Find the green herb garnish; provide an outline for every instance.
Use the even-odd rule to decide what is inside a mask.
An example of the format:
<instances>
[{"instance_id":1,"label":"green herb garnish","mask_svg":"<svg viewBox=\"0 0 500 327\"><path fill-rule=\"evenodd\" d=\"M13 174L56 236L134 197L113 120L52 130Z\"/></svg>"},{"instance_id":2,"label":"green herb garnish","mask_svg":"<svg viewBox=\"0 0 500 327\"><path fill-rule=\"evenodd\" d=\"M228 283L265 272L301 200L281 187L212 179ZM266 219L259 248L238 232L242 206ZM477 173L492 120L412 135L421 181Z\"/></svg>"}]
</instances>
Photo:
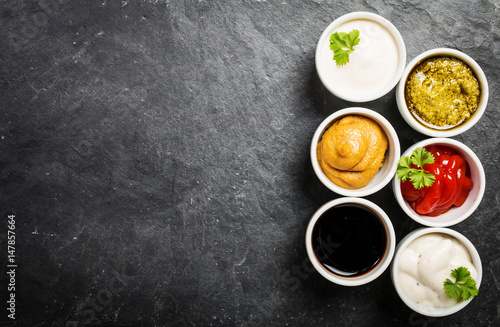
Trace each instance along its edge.
<instances>
[{"instance_id":1,"label":"green herb garnish","mask_svg":"<svg viewBox=\"0 0 500 327\"><path fill-rule=\"evenodd\" d=\"M465 267L459 267L454 270L452 270L451 275L456 279L453 283L448 277L444 283L444 289L447 296L453 299L459 299L467 300L473 297L478 295L479 290L477 289L476 282L472 277L471 279L469 270Z\"/></svg>"},{"instance_id":2,"label":"green herb garnish","mask_svg":"<svg viewBox=\"0 0 500 327\"><path fill-rule=\"evenodd\" d=\"M359 30L355 29L348 33L342 32L337 32L333 33L330 37L330 48L335 53L333 58L338 66L342 66L349 62L349 56L354 50L355 45L359 44Z\"/></svg>"},{"instance_id":3,"label":"green herb garnish","mask_svg":"<svg viewBox=\"0 0 500 327\"><path fill-rule=\"evenodd\" d=\"M434 163L434 156L424 148L421 147L414 150L411 157L401 157L399 161L396 173L399 179L404 182L409 178L410 178L414 188L418 190L425 186L432 186L435 180L435 176L432 174L424 170L423 167L426 164L430 164ZM419 168L412 168L411 165L412 163Z\"/></svg>"}]
</instances>

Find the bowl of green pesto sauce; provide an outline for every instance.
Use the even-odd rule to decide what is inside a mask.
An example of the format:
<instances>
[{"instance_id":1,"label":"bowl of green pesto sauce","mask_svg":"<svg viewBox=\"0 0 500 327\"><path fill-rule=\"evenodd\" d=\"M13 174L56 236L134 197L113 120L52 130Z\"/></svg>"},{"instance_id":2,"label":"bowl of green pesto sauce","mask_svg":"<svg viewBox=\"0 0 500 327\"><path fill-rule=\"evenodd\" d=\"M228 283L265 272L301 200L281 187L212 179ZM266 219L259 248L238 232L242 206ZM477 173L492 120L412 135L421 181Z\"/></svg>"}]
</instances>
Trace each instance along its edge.
<instances>
[{"instance_id":1,"label":"bowl of green pesto sauce","mask_svg":"<svg viewBox=\"0 0 500 327\"><path fill-rule=\"evenodd\" d=\"M398 108L402 116L409 125L417 131L423 134L434 137L451 137L462 133L471 128L481 117L486 109L489 93L487 80L483 71L476 61L464 53L457 50L446 48L437 48L423 53L416 57L408 64L396 89L396 97Z\"/></svg>"}]
</instances>

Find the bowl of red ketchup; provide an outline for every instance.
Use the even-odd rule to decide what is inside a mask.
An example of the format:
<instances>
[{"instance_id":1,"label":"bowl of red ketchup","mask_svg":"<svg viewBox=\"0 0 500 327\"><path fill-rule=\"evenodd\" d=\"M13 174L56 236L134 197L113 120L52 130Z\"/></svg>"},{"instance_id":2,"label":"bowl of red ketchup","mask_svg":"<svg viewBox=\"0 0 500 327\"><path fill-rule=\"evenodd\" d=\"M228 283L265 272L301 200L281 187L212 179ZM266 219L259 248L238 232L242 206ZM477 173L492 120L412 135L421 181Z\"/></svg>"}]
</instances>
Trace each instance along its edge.
<instances>
[{"instance_id":1,"label":"bowl of red ketchup","mask_svg":"<svg viewBox=\"0 0 500 327\"><path fill-rule=\"evenodd\" d=\"M404 182L395 176L392 184L395 197L400 206L410 218L423 225L433 227L448 227L459 223L468 218L478 207L483 197L486 184L484 169L477 155L468 147L457 140L446 138L431 138L419 142L411 146L403 153L402 157L411 157L416 148L423 148L434 156L434 162L425 164L421 167L414 167L424 169L425 173L434 175L434 181L431 186L426 186L416 189L409 178Z\"/></svg>"}]
</instances>

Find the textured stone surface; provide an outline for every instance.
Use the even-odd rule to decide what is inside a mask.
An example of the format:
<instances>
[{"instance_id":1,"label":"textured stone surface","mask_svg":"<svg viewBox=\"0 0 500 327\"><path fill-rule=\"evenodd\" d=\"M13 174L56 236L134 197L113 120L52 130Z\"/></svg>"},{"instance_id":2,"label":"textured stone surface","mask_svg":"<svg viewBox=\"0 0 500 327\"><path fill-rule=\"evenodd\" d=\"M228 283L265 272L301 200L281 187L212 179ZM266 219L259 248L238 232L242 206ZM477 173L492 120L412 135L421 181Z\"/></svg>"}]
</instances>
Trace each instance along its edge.
<instances>
[{"instance_id":1,"label":"textured stone surface","mask_svg":"<svg viewBox=\"0 0 500 327\"><path fill-rule=\"evenodd\" d=\"M7 215L16 215L17 309L16 326L140 326L338 326L413 326L498 325L500 279L499 172L500 113L499 109L500 11L499 1L355 1L338 3L334 1L110 1L42 0L38 1L0 1L0 180L2 301L6 301ZM315 178L308 156L309 142L318 124L330 113L355 104L335 98L322 86L315 71L314 50L322 31L334 18L352 11L370 11L388 18L400 31L407 46L407 62L423 51L439 46L460 49L476 59L485 71L490 85L490 101L485 115L475 127L457 138L472 148L483 162L488 181L485 196L474 216L453 228L465 234L476 246L482 258L484 273L480 296L460 313L441 319L425 318L414 313L401 302L391 284L389 272L366 286L347 288L331 284L308 266L303 238L309 217L321 204L336 197ZM393 91L381 99L361 105L382 113L398 131L402 149L426 137L410 129L398 114ZM381 206L391 217L399 239L420 225L410 221L396 204L389 186L369 198ZM1 310L0 321L9 321L6 310Z\"/></svg>"}]
</instances>

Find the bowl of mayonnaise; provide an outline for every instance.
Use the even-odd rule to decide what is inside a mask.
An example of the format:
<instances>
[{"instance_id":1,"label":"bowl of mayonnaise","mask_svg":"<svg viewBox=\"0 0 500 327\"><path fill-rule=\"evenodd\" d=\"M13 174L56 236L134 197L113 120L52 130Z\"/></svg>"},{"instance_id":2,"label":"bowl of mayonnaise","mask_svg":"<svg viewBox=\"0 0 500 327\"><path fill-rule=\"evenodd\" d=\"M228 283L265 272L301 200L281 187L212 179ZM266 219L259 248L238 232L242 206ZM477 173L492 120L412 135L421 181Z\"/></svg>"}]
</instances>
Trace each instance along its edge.
<instances>
[{"instance_id":1,"label":"bowl of mayonnaise","mask_svg":"<svg viewBox=\"0 0 500 327\"><path fill-rule=\"evenodd\" d=\"M339 17L332 22L323 32L316 47L315 60L317 72L322 83L331 93L342 99L353 102L367 102L382 97L394 88L403 74L406 62L406 48L402 37L396 27L384 17L373 13L365 12L354 12Z\"/></svg>"},{"instance_id":2,"label":"bowl of mayonnaise","mask_svg":"<svg viewBox=\"0 0 500 327\"><path fill-rule=\"evenodd\" d=\"M410 233L400 241L396 248L395 256L391 265L391 276L393 284L401 300L412 310L423 315L433 317L440 317L453 314L461 310L468 305L475 296L480 296L479 288L482 278L482 267L480 257L474 245L463 235L451 229L445 228L427 228L418 229ZM467 293L474 285L478 294L472 296ZM455 295L455 290L458 296L452 298L448 293ZM460 293L459 287L463 287L464 292ZM467 288L461 285L467 281Z\"/></svg>"}]
</instances>

